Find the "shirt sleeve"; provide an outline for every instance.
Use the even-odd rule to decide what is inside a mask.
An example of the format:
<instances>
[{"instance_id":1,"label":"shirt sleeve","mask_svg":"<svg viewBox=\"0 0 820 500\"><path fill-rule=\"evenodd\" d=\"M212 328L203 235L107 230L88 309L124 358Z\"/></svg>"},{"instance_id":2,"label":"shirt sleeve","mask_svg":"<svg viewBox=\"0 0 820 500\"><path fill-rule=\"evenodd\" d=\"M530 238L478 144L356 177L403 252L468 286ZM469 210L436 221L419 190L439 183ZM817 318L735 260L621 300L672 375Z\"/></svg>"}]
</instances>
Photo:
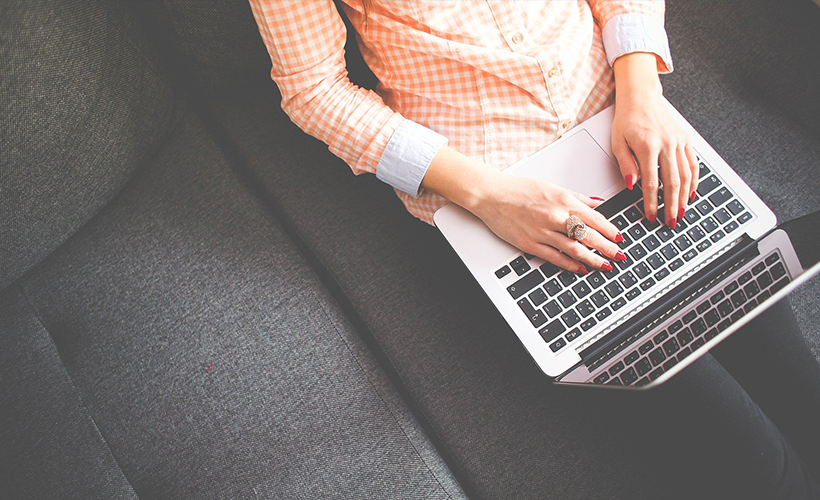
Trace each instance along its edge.
<instances>
[{"instance_id":1,"label":"shirt sleeve","mask_svg":"<svg viewBox=\"0 0 820 500\"><path fill-rule=\"evenodd\" d=\"M332 0L285 2L277 0L250 0L252 11L272 62L271 77L280 90L282 108L292 121L304 131L327 144L331 152L346 162L357 175L365 172L376 173L378 178L416 197L422 179L432 158L446 139L425 127L411 122L389 108L375 92L358 87L349 81L344 56L346 29Z\"/></svg>"},{"instance_id":2,"label":"shirt sleeve","mask_svg":"<svg viewBox=\"0 0 820 500\"><path fill-rule=\"evenodd\" d=\"M601 27L604 46L610 66L619 56L635 52L646 52L655 54L659 73L668 73L674 70L666 32L664 28L664 14L665 6L663 0L643 0L629 1L607 0L588 0L594 17Z\"/></svg>"}]
</instances>

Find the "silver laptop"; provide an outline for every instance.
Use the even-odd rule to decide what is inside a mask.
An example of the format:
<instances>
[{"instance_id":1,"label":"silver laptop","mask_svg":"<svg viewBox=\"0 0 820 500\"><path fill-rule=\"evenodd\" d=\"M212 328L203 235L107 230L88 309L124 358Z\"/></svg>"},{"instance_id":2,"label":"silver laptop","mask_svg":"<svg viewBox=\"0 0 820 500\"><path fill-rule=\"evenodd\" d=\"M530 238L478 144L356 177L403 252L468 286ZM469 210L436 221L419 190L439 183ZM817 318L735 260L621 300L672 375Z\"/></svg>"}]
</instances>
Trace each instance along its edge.
<instances>
[{"instance_id":1,"label":"silver laptop","mask_svg":"<svg viewBox=\"0 0 820 500\"><path fill-rule=\"evenodd\" d=\"M619 245L629 259L625 262L613 262L612 272L594 271L584 276L566 272L536 257L525 254L498 238L482 221L457 205L449 204L436 212L434 221L544 373L561 385L646 390L666 381L782 297L820 269L820 212L776 227L775 215L675 109L666 103L689 134L699 159L700 179L696 200L690 204L684 220L672 229L644 218L641 189L627 190L610 148L613 111L612 106L575 128L559 140L504 171L511 175L544 179L567 188L607 200L596 208L620 229L626 240Z\"/></svg>"}]
</instances>

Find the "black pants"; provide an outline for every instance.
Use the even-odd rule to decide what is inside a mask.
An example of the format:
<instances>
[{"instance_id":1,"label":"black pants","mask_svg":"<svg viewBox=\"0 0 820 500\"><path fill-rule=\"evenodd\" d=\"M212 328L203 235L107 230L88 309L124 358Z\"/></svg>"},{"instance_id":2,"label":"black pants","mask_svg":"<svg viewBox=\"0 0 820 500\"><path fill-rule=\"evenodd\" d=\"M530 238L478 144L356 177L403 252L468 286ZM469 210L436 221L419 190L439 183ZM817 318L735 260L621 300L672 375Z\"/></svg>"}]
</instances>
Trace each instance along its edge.
<instances>
[{"instance_id":1,"label":"black pants","mask_svg":"<svg viewBox=\"0 0 820 500\"><path fill-rule=\"evenodd\" d=\"M788 300L783 300L662 386L644 393L608 393L602 397L614 408L613 417L621 420L625 432L634 433L636 446L641 447L649 460L669 460L669 466L680 471L681 484L704 484L700 498L813 498L820 497L820 366L809 349L796 322Z\"/></svg>"}]
</instances>

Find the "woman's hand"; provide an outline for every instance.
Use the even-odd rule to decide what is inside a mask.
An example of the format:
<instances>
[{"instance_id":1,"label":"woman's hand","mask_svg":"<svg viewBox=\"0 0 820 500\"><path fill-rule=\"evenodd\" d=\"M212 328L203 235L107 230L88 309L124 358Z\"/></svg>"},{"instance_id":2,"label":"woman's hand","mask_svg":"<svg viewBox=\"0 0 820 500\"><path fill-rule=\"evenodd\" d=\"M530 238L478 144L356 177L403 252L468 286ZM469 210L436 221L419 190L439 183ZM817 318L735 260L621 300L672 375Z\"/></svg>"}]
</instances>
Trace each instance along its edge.
<instances>
[{"instance_id":1,"label":"woman's hand","mask_svg":"<svg viewBox=\"0 0 820 500\"><path fill-rule=\"evenodd\" d=\"M693 201L698 182L698 166L695 154L687 135L679 125L664 103L654 54L634 53L617 58L614 65L616 80L616 97L615 116L612 128L612 146L628 188L632 188L640 176L646 216L653 223L658 215L657 193L660 181L663 186L664 212L662 220L671 228L683 218L688 203ZM658 165L660 169L660 180L658 176Z\"/></svg>"}]
</instances>

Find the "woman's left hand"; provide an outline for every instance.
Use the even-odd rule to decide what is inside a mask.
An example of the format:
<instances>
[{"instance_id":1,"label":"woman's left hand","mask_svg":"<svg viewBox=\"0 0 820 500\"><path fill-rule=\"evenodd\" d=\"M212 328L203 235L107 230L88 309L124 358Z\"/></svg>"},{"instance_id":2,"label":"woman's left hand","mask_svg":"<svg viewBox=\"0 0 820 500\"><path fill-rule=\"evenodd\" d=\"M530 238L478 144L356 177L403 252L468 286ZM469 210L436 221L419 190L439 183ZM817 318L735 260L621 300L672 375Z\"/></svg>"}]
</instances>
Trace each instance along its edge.
<instances>
[{"instance_id":1,"label":"woman's left hand","mask_svg":"<svg viewBox=\"0 0 820 500\"><path fill-rule=\"evenodd\" d=\"M632 188L640 176L646 217L653 222L658 215L657 193L661 182L663 187L664 212L662 220L671 228L683 217L688 203L693 201L698 182L698 162L688 136L665 104L657 73L655 56L651 54L635 53L620 58L615 62L616 82L616 97L615 116L612 128L612 146L628 188Z\"/></svg>"}]
</instances>

